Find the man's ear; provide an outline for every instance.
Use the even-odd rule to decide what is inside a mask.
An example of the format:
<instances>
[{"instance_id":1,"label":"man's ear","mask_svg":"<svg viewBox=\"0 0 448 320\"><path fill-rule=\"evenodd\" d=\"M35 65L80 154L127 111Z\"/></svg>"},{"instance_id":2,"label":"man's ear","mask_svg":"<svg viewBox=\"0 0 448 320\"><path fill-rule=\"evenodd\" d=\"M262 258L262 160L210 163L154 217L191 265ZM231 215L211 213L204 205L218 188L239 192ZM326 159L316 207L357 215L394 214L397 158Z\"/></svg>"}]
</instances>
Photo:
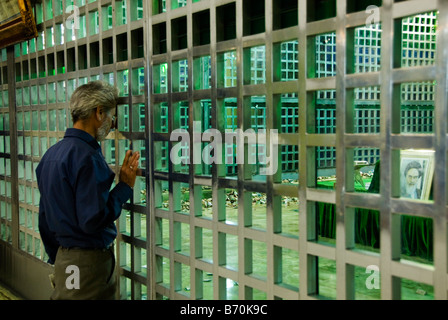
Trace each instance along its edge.
<instances>
[{"instance_id":1,"label":"man's ear","mask_svg":"<svg viewBox=\"0 0 448 320\"><path fill-rule=\"evenodd\" d=\"M96 110L96 116L97 120L101 122L104 118L104 113L101 107L97 107Z\"/></svg>"}]
</instances>

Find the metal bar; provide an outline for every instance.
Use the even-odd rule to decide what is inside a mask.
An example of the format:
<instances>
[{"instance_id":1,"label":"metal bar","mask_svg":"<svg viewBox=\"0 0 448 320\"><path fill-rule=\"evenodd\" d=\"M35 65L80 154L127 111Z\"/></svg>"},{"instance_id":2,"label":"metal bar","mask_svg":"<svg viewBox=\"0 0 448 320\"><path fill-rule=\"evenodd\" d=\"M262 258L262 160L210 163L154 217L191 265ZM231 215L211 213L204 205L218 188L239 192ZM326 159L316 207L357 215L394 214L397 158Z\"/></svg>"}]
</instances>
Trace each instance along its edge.
<instances>
[{"instance_id":1,"label":"metal bar","mask_svg":"<svg viewBox=\"0 0 448 320\"><path fill-rule=\"evenodd\" d=\"M447 84L446 73L448 70L448 52L445 47L448 43L448 34L446 28L438 32L437 53L436 67L437 71L436 80L437 81L435 107L435 126L436 124L434 147L436 151L435 157L434 192L434 208L435 216L433 220L434 226L434 273L433 277L434 295L435 299L444 300L448 298L447 288L448 284L445 280L447 272L447 252L446 248L447 242L447 205L448 201L447 194L447 146L446 139L448 130L447 123L448 116L447 109ZM438 1L437 6L439 10L439 26L445 25L448 21L448 6L446 1Z\"/></svg>"},{"instance_id":2,"label":"metal bar","mask_svg":"<svg viewBox=\"0 0 448 320\"><path fill-rule=\"evenodd\" d=\"M393 39L396 33L400 33L400 30L394 30L394 25L391 13L393 5L392 0L382 2L382 9L380 13L382 29L382 56L380 76L381 82L381 127L380 138L383 142L381 150L381 172L380 183L381 187L380 194L383 203L380 209L380 216L381 230L380 228L381 248L380 267L381 273L381 299L396 299L398 292L397 284L392 275L390 269L391 259L396 257L395 249L391 233L397 231L391 221L391 214L389 202L391 195L390 181L393 159L391 150L392 112L391 107L392 93L391 76L393 64Z\"/></svg>"},{"instance_id":3,"label":"metal bar","mask_svg":"<svg viewBox=\"0 0 448 320\"><path fill-rule=\"evenodd\" d=\"M335 213L336 223L336 275L337 281L336 285L337 293L337 299L353 299L354 295L353 288L353 273L348 270L344 259L344 255L349 235L347 232L347 226L354 223L354 214L348 215L348 210L345 206L344 196L346 188L346 170L350 170L351 166L345 161L346 157L346 151L343 137L346 130L346 114L348 107L346 104L346 88L345 77L350 58L346 54L346 48L350 40L347 39L348 32L345 27L346 23L346 1L337 1L336 34L337 41L336 42L336 89L337 93L336 100L336 128L336 151L337 149L336 174L337 179L336 188L336 209Z\"/></svg>"},{"instance_id":4,"label":"metal bar","mask_svg":"<svg viewBox=\"0 0 448 320\"><path fill-rule=\"evenodd\" d=\"M9 126L10 148L11 184L11 220L12 244L13 248L19 248L19 210L18 165L17 133L16 110L16 99L15 68L15 57L14 46L7 47L8 79L9 114Z\"/></svg>"}]
</instances>

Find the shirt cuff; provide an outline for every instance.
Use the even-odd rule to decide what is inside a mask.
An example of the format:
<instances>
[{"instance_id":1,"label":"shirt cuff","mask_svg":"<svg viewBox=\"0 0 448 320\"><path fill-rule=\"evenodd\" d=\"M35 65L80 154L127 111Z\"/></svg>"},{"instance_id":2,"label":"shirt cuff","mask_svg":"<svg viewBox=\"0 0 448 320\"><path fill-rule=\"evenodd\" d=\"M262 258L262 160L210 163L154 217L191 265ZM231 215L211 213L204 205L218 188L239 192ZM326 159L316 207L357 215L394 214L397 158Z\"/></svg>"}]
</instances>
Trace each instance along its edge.
<instances>
[{"instance_id":1,"label":"shirt cuff","mask_svg":"<svg viewBox=\"0 0 448 320\"><path fill-rule=\"evenodd\" d=\"M127 184L123 182L118 182L118 184L114 187L113 191L114 195L119 202L123 204L129 199L130 199L133 193L133 189Z\"/></svg>"}]
</instances>

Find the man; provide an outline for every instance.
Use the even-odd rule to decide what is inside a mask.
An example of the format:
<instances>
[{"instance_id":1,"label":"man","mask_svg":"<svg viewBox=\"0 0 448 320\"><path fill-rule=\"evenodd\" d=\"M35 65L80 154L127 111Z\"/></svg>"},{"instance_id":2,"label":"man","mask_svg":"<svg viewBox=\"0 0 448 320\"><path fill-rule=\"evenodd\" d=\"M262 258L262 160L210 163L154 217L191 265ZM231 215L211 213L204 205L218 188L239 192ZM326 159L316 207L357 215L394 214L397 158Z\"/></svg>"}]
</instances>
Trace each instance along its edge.
<instances>
[{"instance_id":1,"label":"man","mask_svg":"<svg viewBox=\"0 0 448 320\"><path fill-rule=\"evenodd\" d=\"M416 161L410 161L405 168L404 173L405 180L402 186L401 195L403 197L414 199L420 199L421 195L421 190L418 186L418 183L422 175L422 168L420 163Z\"/></svg>"},{"instance_id":2,"label":"man","mask_svg":"<svg viewBox=\"0 0 448 320\"><path fill-rule=\"evenodd\" d=\"M110 191L115 175L105 161L98 142L104 140L110 130L116 126L115 115L116 109L117 89L106 83L98 81L93 81L77 88L70 99L70 110L74 127L67 129L64 138L48 150L42 158L36 170L38 185L40 193L39 220L39 228L42 240L49 258L49 263L54 264L55 270L52 283L55 289L50 299L114 299L116 290L115 263L113 244L117 231L114 221L120 216L122 206L132 195L138 168L139 152L127 151L119 174L119 183Z\"/></svg>"}]
</instances>

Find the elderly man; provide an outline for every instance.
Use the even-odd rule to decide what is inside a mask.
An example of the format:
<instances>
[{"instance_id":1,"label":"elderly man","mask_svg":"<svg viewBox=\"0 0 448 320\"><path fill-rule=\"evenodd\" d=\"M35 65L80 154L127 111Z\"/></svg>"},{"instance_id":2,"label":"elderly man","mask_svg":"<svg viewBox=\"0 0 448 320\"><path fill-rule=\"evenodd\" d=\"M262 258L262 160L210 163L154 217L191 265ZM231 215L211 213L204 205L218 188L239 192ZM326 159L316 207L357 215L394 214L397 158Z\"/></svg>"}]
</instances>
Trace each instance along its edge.
<instances>
[{"instance_id":1,"label":"elderly man","mask_svg":"<svg viewBox=\"0 0 448 320\"><path fill-rule=\"evenodd\" d=\"M49 258L49 263L54 264L55 270L52 281L54 289L51 299L114 299L116 291L115 260L113 245L117 232L114 222L121 214L122 205L131 197L138 169L139 153L127 150L119 175L119 181L111 191L115 175L108 166L101 152L99 141L104 140L110 130L116 126L115 115L116 109L117 89L105 82L94 81L76 88L70 100L70 109L74 127L67 129L64 138L49 149L42 158L36 170L37 179L40 193L39 220L39 228L42 240Z\"/></svg>"},{"instance_id":2,"label":"elderly man","mask_svg":"<svg viewBox=\"0 0 448 320\"><path fill-rule=\"evenodd\" d=\"M404 172L404 184L402 184L401 195L403 197L414 199L420 199L421 195L421 190L418 185L418 183L423 173L421 164L416 161L411 161L406 165Z\"/></svg>"}]
</instances>

